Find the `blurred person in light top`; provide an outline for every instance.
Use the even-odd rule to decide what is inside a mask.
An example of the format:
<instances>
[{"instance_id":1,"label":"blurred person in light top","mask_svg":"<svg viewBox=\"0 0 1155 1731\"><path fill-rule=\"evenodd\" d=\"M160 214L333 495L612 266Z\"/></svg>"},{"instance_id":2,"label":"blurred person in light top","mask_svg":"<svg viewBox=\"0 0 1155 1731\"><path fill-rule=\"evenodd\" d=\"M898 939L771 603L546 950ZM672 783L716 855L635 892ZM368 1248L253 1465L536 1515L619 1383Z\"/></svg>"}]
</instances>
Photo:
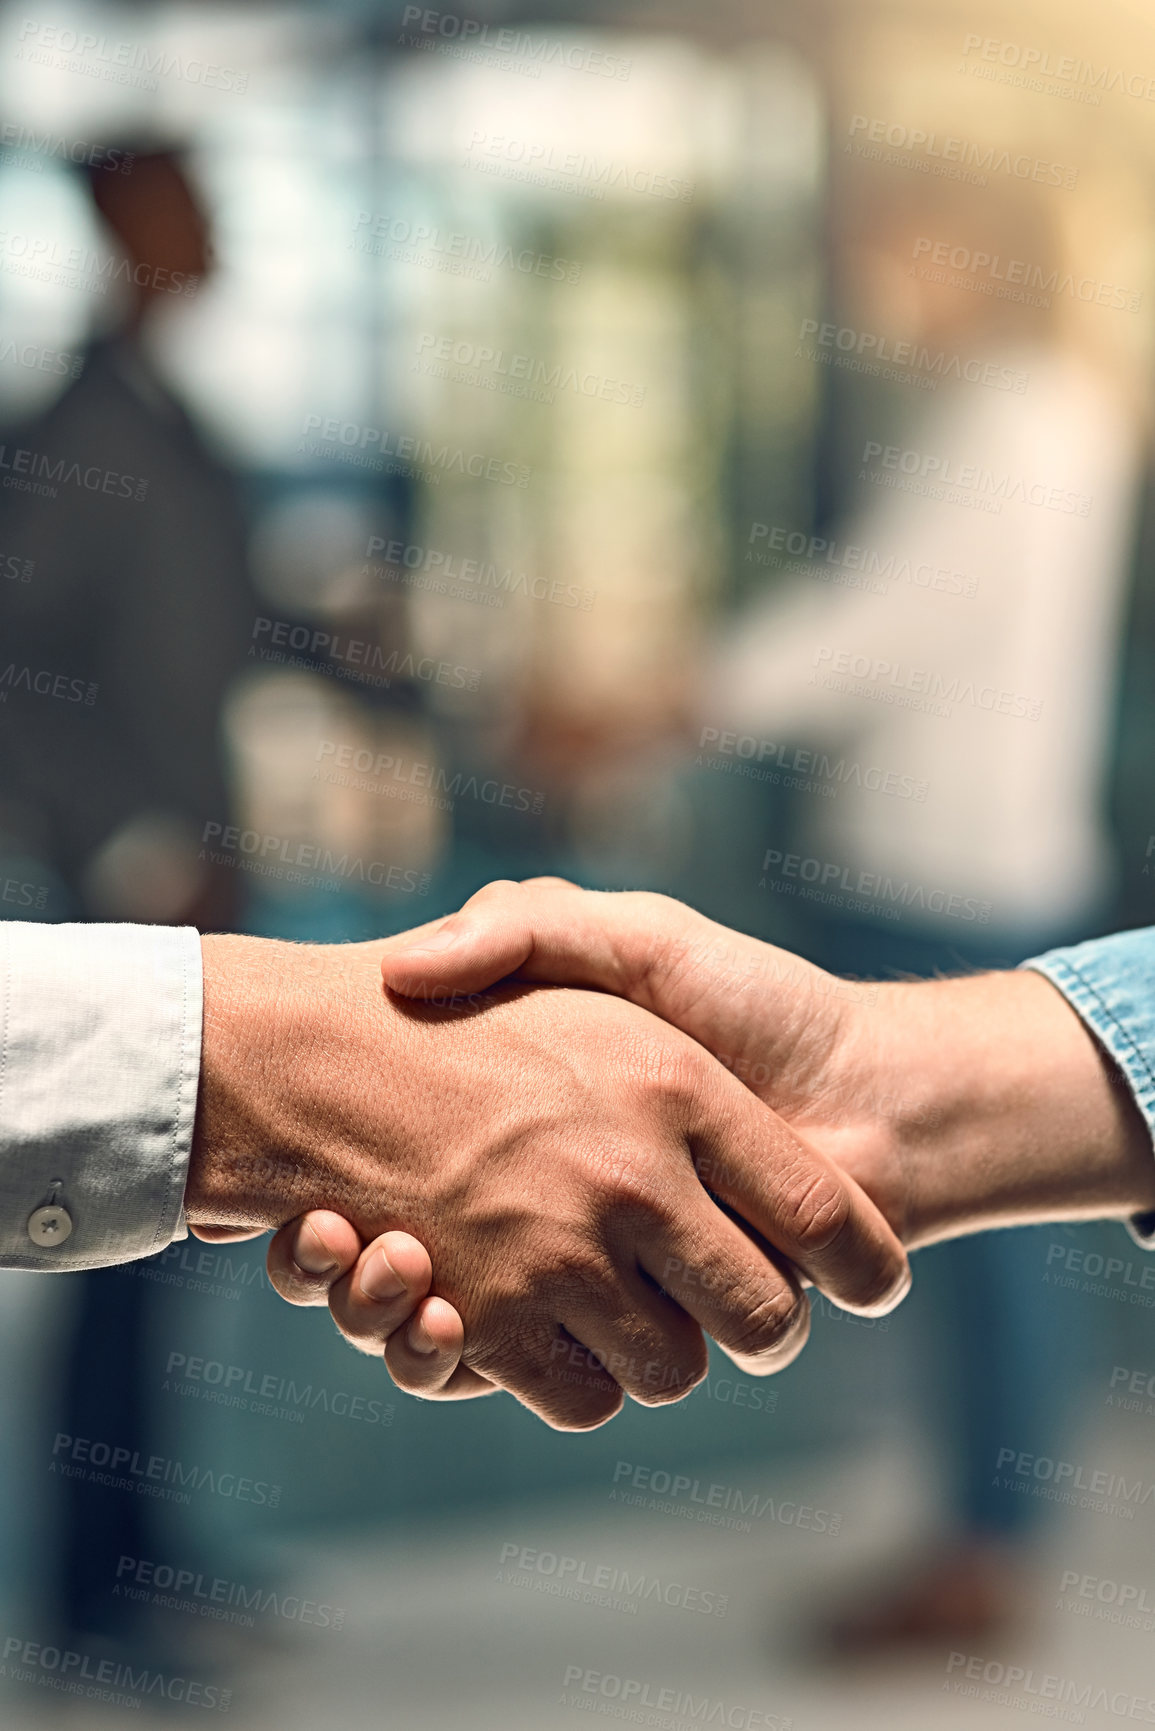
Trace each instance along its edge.
<instances>
[{"instance_id":1,"label":"blurred person in light top","mask_svg":"<svg viewBox=\"0 0 1155 1731\"><path fill-rule=\"evenodd\" d=\"M703 709L712 725L879 768L894 792L843 784L833 799L799 795L791 804L796 833L771 845L830 867L824 897L799 880L790 903L809 959L840 972L891 980L1004 964L1110 927L1115 871L1105 820L1105 793L1139 470L1139 420L1129 391L1094 355L1101 322L1126 316L1094 305L1073 309L1092 345L1061 329L1071 298L1055 287L1048 309L1016 284L1023 263L1064 272L1061 237L1037 197L938 187L911 191L885 209L868 200L846 219L833 324L911 340L928 354L978 362L999 385L943 380L934 392L895 383L889 406L870 384L831 368L829 386L843 445L835 481L844 501L822 534L839 547L866 550L847 566L816 557L809 570L780 582L734 624ZM1037 1244L1027 1235L1001 1233L944 1246L925 1261L917 1304L938 1401L928 1403L945 1496L946 1525L928 1556L909 1558L888 1590L872 1582L833 1627L835 1641L861 1649L992 1635L1014 1614L1018 1556L1046 1506L996 1489L993 1461L1005 1440L1052 1453L1071 1414L1094 1322L1057 1309L1039 1276ZM863 458L868 442L1008 478L1074 510L1007 498L996 513L948 502L928 479ZM916 706L929 686L958 693L945 716ZM970 272L934 263L936 241L969 253ZM869 553L896 573L872 586ZM908 884L912 905L886 899ZM846 893L865 876L867 895Z\"/></svg>"}]
</instances>

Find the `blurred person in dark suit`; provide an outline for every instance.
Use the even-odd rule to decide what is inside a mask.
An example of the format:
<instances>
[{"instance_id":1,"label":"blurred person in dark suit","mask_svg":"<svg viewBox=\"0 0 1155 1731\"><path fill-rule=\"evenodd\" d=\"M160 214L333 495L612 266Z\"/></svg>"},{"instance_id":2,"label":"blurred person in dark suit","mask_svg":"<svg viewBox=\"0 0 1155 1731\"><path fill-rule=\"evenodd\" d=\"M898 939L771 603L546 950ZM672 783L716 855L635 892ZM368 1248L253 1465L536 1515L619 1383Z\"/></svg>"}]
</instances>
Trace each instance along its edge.
<instances>
[{"instance_id":1,"label":"blurred person in dark suit","mask_svg":"<svg viewBox=\"0 0 1155 1731\"><path fill-rule=\"evenodd\" d=\"M90 344L81 375L39 419L10 434L10 446L38 454L24 463L32 484L8 486L2 498L4 541L35 561L32 581L2 585L0 607L9 673L0 729L0 852L39 864L64 901L48 917L198 925L219 930L234 924L233 883L198 859L205 823L228 821L229 803L217 725L226 692L241 663L251 618L245 525L233 479L150 359L149 338L159 311L187 299L212 268L208 221L176 151L137 153L129 170L84 169L92 200L120 258L111 279L127 289L120 324ZM146 1448L150 1422L140 1369L153 1288L116 1270L77 1274L75 1321L66 1354L58 1429ZM109 1596L119 1554L154 1555L148 1536L157 1518L149 1502L65 1479L57 1580L58 1615L66 1629L130 1647L141 1640L129 1601Z\"/></svg>"},{"instance_id":2,"label":"blurred person in dark suit","mask_svg":"<svg viewBox=\"0 0 1155 1731\"><path fill-rule=\"evenodd\" d=\"M223 696L243 656L250 617L245 529L233 478L211 450L151 360L146 337L157 312L201 283L213 263L207 221L176 153L138 154L129 173L97 167L86 171L95 206L124 257L128 303L120 326L90 346L81 375L43 416L11 434L10 444L47 460L30 468L46 478L25 491L10 486L3 504L4 541L35 561L32 581L2 586L0 616L15 673L8 683L0 765L4 849L42 858L62 876L74 917L228 925L230 899L198 857L205 822L221 821L229 808L217 735ZM64 678L55 696L34 688L42 673Z\"/></svg>"}]
</instances>

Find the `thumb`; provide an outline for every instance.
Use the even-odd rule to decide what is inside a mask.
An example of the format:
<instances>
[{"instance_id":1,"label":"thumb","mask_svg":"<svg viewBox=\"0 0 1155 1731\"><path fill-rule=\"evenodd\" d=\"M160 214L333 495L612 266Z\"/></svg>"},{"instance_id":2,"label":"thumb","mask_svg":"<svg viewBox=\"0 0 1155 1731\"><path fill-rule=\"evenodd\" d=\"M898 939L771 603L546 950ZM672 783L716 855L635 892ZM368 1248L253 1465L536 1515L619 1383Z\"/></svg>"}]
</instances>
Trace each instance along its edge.
<instances>
[{"instance_id":1,"label":"thumb","mask_svg":"<svg viewBox=\"0 0 1155 1731\"><path fill-rule=\"evenodd\" d=\"M498 882L478 893L461 911L388 947L381 961L384 981L393 992L412 998L439 1001L486 989L522 968L535 953L535 932L531 906L518 884Z\"/></svg>"},{"instance_id":2,"label":"thumb","mask_svg":"<svg viewBox=\"0 0 1155 1731\"><path fill-rule=\"evenodd\" d=\"M670 898L642 893L590 892L561 879L546 877L520 883L497 881L480 890L456 915L388 944L381 964L385 981L392 990L409 997L439 1000L483 990L514 974L521 981L599 989L623 996L684 1027L670 985L692 939L745 942Z\"/></svg>"}]
</instances>

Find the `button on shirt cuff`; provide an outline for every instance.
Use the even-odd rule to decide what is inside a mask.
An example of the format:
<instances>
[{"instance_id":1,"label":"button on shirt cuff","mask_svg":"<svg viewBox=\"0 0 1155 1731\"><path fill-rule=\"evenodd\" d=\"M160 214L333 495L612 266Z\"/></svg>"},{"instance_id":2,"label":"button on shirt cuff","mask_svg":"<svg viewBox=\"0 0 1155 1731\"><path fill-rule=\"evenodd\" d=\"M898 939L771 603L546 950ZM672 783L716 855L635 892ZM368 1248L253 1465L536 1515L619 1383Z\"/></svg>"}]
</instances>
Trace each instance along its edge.
<instances>
[{"instance_id":1,"label":"button on shirt cuff","mask_svg":"<svg viewBox=\"0 0 1155 1731\"><path fill-rule=\"evenodd\" d=\"M119 1263L153 1254L184 1233L183 1202L199 1082L202 1006L201 950L196 930L122 925L58 925L0 922L0 1266L41 1271L77 1270Z\"/></svg>"},{"instance_id":2,"label":"button on shirt cuff","mask_svg":"<svg viewBox=\"0 0 1155 1731\"><path fill-rule=\"evenodd\" d=\"M1126 1081L1155 1144L1155 932L1155 928L1112 936L1053 951L1022 965L1043 974L1060 990L1110 1055ZM1155 1212L1134 1217L1130 1223L1131 1234L1144 1248L1155 1249Z\"/></svg>"}]
</instances>

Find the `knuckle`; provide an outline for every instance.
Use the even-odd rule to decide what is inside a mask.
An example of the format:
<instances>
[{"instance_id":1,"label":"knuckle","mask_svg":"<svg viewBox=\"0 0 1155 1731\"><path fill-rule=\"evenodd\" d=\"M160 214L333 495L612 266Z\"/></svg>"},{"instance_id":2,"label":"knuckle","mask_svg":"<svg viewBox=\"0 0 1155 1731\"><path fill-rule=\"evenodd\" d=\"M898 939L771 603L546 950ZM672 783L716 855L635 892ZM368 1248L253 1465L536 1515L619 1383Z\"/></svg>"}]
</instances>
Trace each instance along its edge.
<instances>
[{"instance_id":1,"label":"knuckle","mask_svg":"<svg viewBox=\"0 0 1155 1731\"><path fill-rule=\"evenodd\" d=\"M564 1313L577 1307L591 1306L601 1310L621 1281L609 1247L613 1238L612 1226L620 1227L623 1214L633 1206L632 1198L641 1185L619 1177L615 1168L603 1174L600 1186L601 1213L606 1229L599 1232L594 1224L562 1235L562 1243L543 1242L524 1268L512 1268L498 1286L495 1310L506 1321L509 1346L516 1347L519 1322L531 1309L539 1315Z\"/></svg>"},{"instance_id":2,"label":"knuckle","mask_svg":"<svg viewBox=\"0 0 1155 1731\"><path fill-rule=\"evenodd\" d=\"M640 1376L634 1380L629 1389L632 1396L639 1404L656 1407L681 1401L705 1380L709 1367L708 1351L703 1340L697 1351L682 1349L675 1361L665 1360L659 1357L648 1359L642 1364Z\"/></svg>"},{"instance_id":3,"label":"knuckle","mask_svg":"<svg viewBox=\"0 0 1155 1731\"><path fill-rule=\"evenodd\" d=\"M551 1350L560 1365L579 1362L607 1375L641 1405L656 1406L678 1401L700 1384L709 1370L708 1350L699 1326L688 1318L680 1318L662 1326L636 1316L614 1316L614 1334L608 1347L589 1348L575 1345L568 1358L556 1342Z\"/></svg>"},{"instance_id":4,"label":"knuckle","mask_svg":"<svg viewBox=\"0 0 1155 1731\"><path fill-rule=\"evenodd\" d=\"M729 1349L749 1358L758 1358L778 1351L795 1332L808 1326L809 1306L803 1295L784 1283L748 1308L728 1336Z\"/></svg>"},{"instance_id":5,"label":"knuckle","mask_svg":"<svg viewBox=\"0 0 1155 1731\"><path fill-rule=\"evenodd\" d=\"M626 1220L643 1218L665 1220L669 1208L668 1189L651 1163L653 1155L646 1155L624 1163L615 1163L603 1171L600 1184L602 1212L608 1227L619 1229ZM616 1272L608 1268L604 1258L591 1252L586 1258L570 1258L575 1272L587 1287L600 1286L604 1293L607 1276Z\"/></svg>"},{"instance_id":6,"label":"knuckle","mask_svg":"<svg viewBox=\"0 0 1155 1731\"><path fill-rule=\"evenodd\" d=\"M679 989L690 962L691 939L700 917L678 899L656 892L642 891L631 894L631 912L635 914L637 924L646 934L645 950L635 957L636 981L639 988L653 991L660 979L664 994Z\"/></svg>"},{"instance_id":7,"label":"knuckle","mask_svg":"<svg viewBox=\"0 0 1155 1731\"><path fill-rule=\"evenodd\" d=\"M480 906L487 908L494 904L504 904L511 898L521 898L523 887L512 879L498 879L490 882L477 891L464 906L468 908Z\"/></svg>"},{"instance_id":8,"label":"knuckle","mask_svg":"<svg viewBox=\"0 0 1155 1731\"><path fill-rule=\"evenodd\" d=\"M682 906L675 899L656 891L642 890L630 892L630 906L640 914L656 922L664 922L673 911L677 910Z\"/></svg>"},{"instance_id":9,"label":"knuckle","mask_svg":"<svg viewBox=\"0 0 1155 1731\"><path fill-rule=\"evenodd\" d=\"M552 1220L544 1203L537 1204L539 1217L522 1226L515 1243L488 1265L475 1258L453 1278L447 1268L438 1276L438 1295L454 1306L465 1324L467 1340L499 1353L524 1353L528 1340L536 1338L572 1282L586 1276L592 1280L595 1249L592 1234L572 1218ZM438 1265L438 1248L434 1246L433 1263Z\"/></svg>"},{"instance_id":10,"label":"knuckle","mask_svg":"<svg viewBox=\"0 0 1155 1731\"><path fill-rule=\"evenodd\" d=\"M665 1028L646 1030L622 1048L629 1079L638 1092L666 1117L672 1104L680 1107L687 1100L697 1097L702 1085L705 1056L687 1039L674 1037Z\"/></svg>"},{"instance_id":11,"label":"knuckle","mask_svg":"<svg viewBox=\"0 0 1155 1731\"><path fill-rule=\"evenodd\" d=\"M555 1335L540 1353L533 1376L527 1380L524 1361L515 1365L513 1348L502 1355L506 1374L493 1378L512 1390L554 1428L564 1430L594 1429L614 1415L623 1405L623 1390L608 1359L563 1332Z\"/></svg>"},{"instance_id":12,"label":"knuckle","mask_svg":"<svg viewBox=\"0 0 1155 1731\"><path fill-rule=\"evenodd\" d=\"M579 1432L593 1430L605 1424L620 1411L624 1402L624 1396L620 1387L608 1383L605 1387L592 1388L579 1392L575 1391L565 1398L552 1400L538 1408L543 1419L554 1430Z\"/></svg>"},{"instance_id":13,"label":"knuckle","mask_svg":"<svg viewBox=\"0 0 1155 1731\"><path fill-rule=\"evenodd\" d=\"M821 1253L830 1247L846 1229L852 1219L849 1193L834 1173L810 1167L803 1169L779 1192L783 1226L795 1244L805 1253Z\"/></svg>"}]
</instances>

